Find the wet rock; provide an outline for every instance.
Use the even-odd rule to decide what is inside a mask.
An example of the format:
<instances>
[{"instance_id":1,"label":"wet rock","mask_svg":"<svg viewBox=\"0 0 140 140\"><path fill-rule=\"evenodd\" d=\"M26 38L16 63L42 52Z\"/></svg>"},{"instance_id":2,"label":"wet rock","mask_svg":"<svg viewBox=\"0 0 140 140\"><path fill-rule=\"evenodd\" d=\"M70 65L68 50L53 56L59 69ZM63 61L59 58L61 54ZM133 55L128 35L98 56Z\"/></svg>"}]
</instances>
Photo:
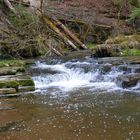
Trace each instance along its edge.
<instances>
[{"instance_id":1,"label":"wet rock","mask_svg":"<svg viewBox=\"0 0 140 140\"><path fill-rule=\"evenodd\" d=\"M108 58L110 57L107 57L103 58L98 58L98 63L101 64L111 64L112 66L116 65L114 66L119 65L125 64L124 63L124 59L121 57L114 57Z\"/></svg>"},{"instance_id":2,"label":"wet rock","mask_svg":"<svg viewBox=\"0 0 140 140\"><path fill-rule=\"evenodd\" d=\"M137 84L140 80L140 74L138 73L134 73L136 74L123 75L119 75L116 80L116 84L121 87L126 88L133 87L137 85Z\"/></svg>"},{"instance_id":3,"label":"wet rock","mask_svg":"<svg viewBox=\"0 0 140 140\"><path fill-rule=\"evenodd\" d=\"M37 75L48 74L55 74L60 73L60 71L54 70L47 68L48 69L43 68L45 69L35 68L31 68L29 73L37 76Z\"/></svg>"},{"instance_id":4,"label":"wet rock","mask_svg":"<svg viewBox=\"0 0 140 140\"><path fill-rule=\"evenodd\" d=\"M13 98L18 97L22 94L16 93L12 94L4 94L0 95L0 98Z\"/></svg>"},{"instance_id":5,"label":"wet rock","mask_svg":"<svg viewBox=\"0 0 140 140\"><path fill-rule=\"evenodd\" d=\"M134 56L136 57L132 56L134 57L129 57L127 58L131 65L132 64L140 64L140 56Z\"/></svg>"},{"instance_id":6,"label":"wet rock","mask_svg":"<svg viewBox=\"0 0 140 140\"><path fill-rule=\"evenodd\" d=\"M112 65L110 64L106 64L102 66L101 69L101 73L104 74L105 74L111 71Z\"/></svg>"},{"instance_id":7,"label":"wet rock","mask_svg":"<svg viewBox=\"0 0 140 140\"><path fill-rule=\"evenodd\" d=\"M29 91L33 91L35 90L35 86L33 81L30 77L30 76L25 75L27 76L19 75L21 76L17 75L19 76L14 75L16 76L11 75L13 76L4 76L0 77L0 89L2 89L2 92L4 88L12 88L16 90L16 92L19 92L23 90ZM7 92L9 91L4 91Z\"/></svg>"},{"instance_id":8,"label":"wet rock","mask_svg":"<svg viewBox=\"0 0 140 140\"><path fill-rule=\"evenodd\" d=\"M18 90L19 83L17 81L13 81L5 80L4 81L0 81L0 89L7 88L14 88L17 92Z\"/></svg>"},{"instance_id":9,"label":"wet rock","mask_svg":"<svg viewBox=\"0 0 140 140\"><path fill-rule=\"evenodd\" d=\"M120 65L118 69L125 72L126 73L140 73L140 65L121 65L121 67Z\"/></svg>"}]
</instances>

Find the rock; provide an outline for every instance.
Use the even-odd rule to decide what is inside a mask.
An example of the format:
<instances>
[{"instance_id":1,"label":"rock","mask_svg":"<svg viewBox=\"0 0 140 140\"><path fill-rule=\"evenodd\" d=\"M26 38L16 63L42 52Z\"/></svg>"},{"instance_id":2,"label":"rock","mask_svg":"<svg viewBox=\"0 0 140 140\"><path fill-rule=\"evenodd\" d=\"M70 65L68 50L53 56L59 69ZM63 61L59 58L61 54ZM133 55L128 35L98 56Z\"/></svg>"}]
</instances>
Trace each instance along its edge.
<instances>
[{"instance_id":1,"label":"rock","mask_svg":"<svg viewBox=\"0 0 140 140\"><path fill-rule=\"evenodd\" d=\"M140 80L140 73L136 73L134 74L124 75L120 75L117 77L116 84L121 87L126 88L133 87L137 85L137 84Z\"/></svg>"},{"instance_id":2,"label":"rock","mask_svg":"<svg viewBox=\"0 0 140 140\"><path fill-rule=\"evenodd\" d=\"M96 46L93 50L93 56L96 57L109 57L120 56L139 55L140 45L140 35L138 34L134 34L136 35L131 35L127 36L123 35L119 35L113 38L113 37L109 39L106 40L105 44L96 45ZM130 53L126 52L129 50L130 50Z\"/></svg>"},{"instance_id":3,"label":"rock","mask_svg":"<svg viewBox=\"0 0 140 140\"><path fill-rule=\"evenodd\" d=\"M22 94L16 93L18 94L13 93L15 94L8 94L0 95L0 98L13 98L18 97Z\"/></svg>"},{"instance_id":4,"label":"rock","mask_svg":"<svg viewBox=\"0 0 140 140\"><path fill-rule=\"evenodd\" d=\"M17 92L18 90L19 83L15 81L3 80L5 81L0 81L0 86L1 90L3 88L12 88L16 89Z\"/></svg>"},{"instance_id":5,"label":"rock","mask_svg":"<svg viewBox=\"0 0 140 140\"><path fill-rule=\"evenodd\" d=\"M129 73L140 73L140 65L136 65L134 64L132 65L123 65L119 66L118 70L119 69L121 71L123 71Z\"/></svg>"},{"instance_id":6,"label":"rock","mask_svg":"<svg viewBox=\"0 0 140 140\"><path fill-rule=\"evenodd\" d=\"M42 74L40 75L45 74L45 75L48 74L53 74L51 75L55 74L60 73L60 71L54 70L48 68L44 69L46 68L43 69L37 68L34 68L30 69L30 74L35 75L37 75L35 76Z\"/></svg>"},{"instance_id":7,"label":"rock","mask_svg":"<svg viewBox=\"0 0 140 140\"><path fill-rule=\"evenodd\" d=\"M0 75L0 81L1 79L0 84L0 89L7 88L13 88L17 91L15 92L21 92L19 91L27 89L25 90L27 91L33 91L35 90L35 86L33 80L29 77L31 76L24 75L26 76L20 75L21 76L17 75L19 76L14 75L16 76L11 75L13 76L3 76L1 77Z\"/></svg>"},{"instance_id":8,"label":"rock","mask_svg":"<svg viewBox=\"0 0 140 140\"><path fill-rule=\"evenodd\" d=\"M112 65L110 64L106 64L102 66L101 69L101 73L104 74L105 74L111 71Z\"/></svg>"},{"instance_id":9,"label":"rock","mask_svg":"<svg viewBox=\"0 0 140 140\"><path fill-rule=\"evenodd\" d=\"M15 94L16 93L16 89L14 88L1 88L0 90L0 94Z\"/></svg>"},{"instance_id":10,"label":"rock","mask_svg":"<svg viewBox=\"0 0 140 140\"><path fill-rule=\"evenodd\" d=\"M0 76L5 75L13 75L17 73L17 70L12 69L9 67L2 67L4 68L0 68Z\"/></svg>"},{"instance_id":11,"label":"rock","mask_svg":"<svg viewBox=\"0 0 140 140\"><path fill-rule=\"evenodd\" d=\"M32 79L30 78L26 79L19 79L15 80L19 83L20 86L34 86L34 83Z\"/></svg>"}]
</instances>

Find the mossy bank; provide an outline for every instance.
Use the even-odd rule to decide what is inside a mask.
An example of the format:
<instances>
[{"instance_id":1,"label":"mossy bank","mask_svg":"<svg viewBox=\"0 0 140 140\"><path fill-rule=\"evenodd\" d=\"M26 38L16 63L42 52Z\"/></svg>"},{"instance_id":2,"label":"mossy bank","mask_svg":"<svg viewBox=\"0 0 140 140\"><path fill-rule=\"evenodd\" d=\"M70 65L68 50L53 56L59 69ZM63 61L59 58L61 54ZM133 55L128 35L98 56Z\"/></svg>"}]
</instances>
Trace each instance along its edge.
<instances>
[{"instance_id":1,"label":"mossy bank","mask_svg":"<svg viewBox=\"0 0 140 140\"><path fill-rule=\"evenodd\" d=\"M7 94L13 94L23 92L33 91L35 90L35 86L33 81L30 76L26 74L26 68L28 67L25 61L19 60L1 60L0 63L0 95Z\"/></svg>"}]
</instances>

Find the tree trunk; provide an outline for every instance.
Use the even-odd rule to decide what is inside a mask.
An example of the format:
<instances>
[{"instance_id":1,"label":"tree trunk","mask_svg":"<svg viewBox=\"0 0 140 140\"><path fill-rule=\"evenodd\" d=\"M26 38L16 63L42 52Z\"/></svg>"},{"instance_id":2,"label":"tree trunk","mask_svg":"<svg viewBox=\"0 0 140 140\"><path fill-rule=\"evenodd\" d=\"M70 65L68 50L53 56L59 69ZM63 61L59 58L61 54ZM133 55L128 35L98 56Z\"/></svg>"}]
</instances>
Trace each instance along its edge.
<instances>
[{"instance_id":1,"label":"tree trunk","mask_svg":"<svg viewBox=\"0 0 140 140\"><path fill-rule=\"evenodd\" d=\"M74 34L74 33L71 32L64 24L60 22L57 18L53 17L52 19L55 21L57 26L63 29L65 33L69 36L79 45L80 45L81 48L86 49L87 49L86 45L81 42Z\"/></svg>"},{"instance_id":2,"label":"tree trunk","mask_svg":"<svg viewBox=\"0 0 140 140\"><path fill-rule=\"evenodd\" d=\"M41 17L42 19L45 23L46 24L58 34L58 36L59 36L63 39L66 44L71 46L74 50L78 50L78 49L72 41L68 38L67 37L67 36L60 31L56 26L49 18L47 15L42 15Z\"/></svg>"}]
</instances>

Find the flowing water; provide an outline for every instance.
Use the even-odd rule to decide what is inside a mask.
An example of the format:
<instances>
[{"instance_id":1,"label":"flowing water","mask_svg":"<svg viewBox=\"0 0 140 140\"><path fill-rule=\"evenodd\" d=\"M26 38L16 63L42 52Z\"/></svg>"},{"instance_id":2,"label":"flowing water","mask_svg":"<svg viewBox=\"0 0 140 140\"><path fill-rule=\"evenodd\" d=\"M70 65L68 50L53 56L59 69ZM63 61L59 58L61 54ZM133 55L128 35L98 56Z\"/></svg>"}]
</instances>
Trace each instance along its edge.
<instances>
[{"instance_id":1,"label":"flowing water","mask_svg":"<svg viewBox=\"0 0 140 140\"><path fill-rule=\"evenodd\" d=\"M140 65L131 63L125 60L119 58L99 59L98 60L88 57L68 60L60 59L51 59L38 61L33 65L31 67L29 71L35 83L36 89L36 93L25 94L18 98L5 99L0 99L0 106L5 107L7 110L0 111L0 140L8 140L6 139L15 140L140 140L140 84L139 82L134 86L123 89L122 87L118 86L117 77L120 75L128 75L140 71Z\"/></svg>"}]
</instances>

